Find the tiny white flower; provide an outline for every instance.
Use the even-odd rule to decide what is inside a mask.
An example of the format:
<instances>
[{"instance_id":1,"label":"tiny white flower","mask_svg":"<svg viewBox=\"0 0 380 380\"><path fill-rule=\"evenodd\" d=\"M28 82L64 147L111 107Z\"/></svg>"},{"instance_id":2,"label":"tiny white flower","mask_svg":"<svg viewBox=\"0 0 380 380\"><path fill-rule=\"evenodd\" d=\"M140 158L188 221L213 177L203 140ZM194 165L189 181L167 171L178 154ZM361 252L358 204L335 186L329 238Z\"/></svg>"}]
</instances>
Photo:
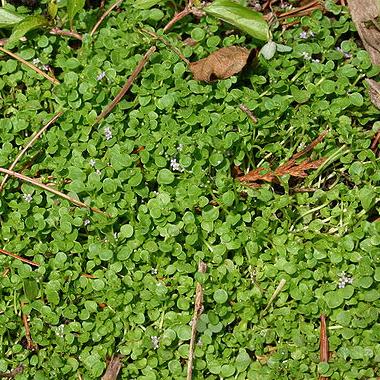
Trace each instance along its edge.
<instances>
[{"instance_id":1,"label":"tiny white flower","mask_svg":"<svg viewBox=\"0 0 380 380\"><path fill-rule=\"evenodd\" d=\"M32 60L32 64L36 66L40 64L40 59L39 58L35 58Z\"/></svg>"},{"instance_id":2,"label":"tiny white flower","mask_svg":"<svg viewBox=\"0 0 380 380\"><path fill-rule=\"evenodd\" d=\"M174 158L170 160L170 166L174 171L178 171L182 172L183 170L183 169L179 162Z\"/></svg>"},{"instance_id":3,"label":"tiny white flower","mask_svg":"<svg viewBox=\"0 0 380 380\"><path fill-rule=\"evenodd\" d=\"M156 268L151 268L151 273L152 275L156 275L158 272Z\"/></svg>"},{"instance_id":4,"label":"tiny white flower","mask_svg":"<svg viewBox=\"0 0 380 380\"><path fill-rule=\"evenodd\" d=\"M302 31L299 36L299 38L303 39L307 39L308 37L308 33L306 31Z\"/></svg>"},{"instance_id":5,"label":"tiny white flower","mask_svg":"<svg viewBox=\"0 0 380 380\"><path fill-rule=\"evenodd\" d=\"M96 174L101 175L101 172L98 168L96 171Z\"/></svg>"},{"instance_id":6,"label":"tiny white flower","mask_svg":"<svg viewBox=\"0 0 380 380\"><path fill-rule=\"evenodd\" d=\"M306 52L302 52L302 57L306 60L310 60L311 59L311 55L310 54Z\"/></svg>"},{"instance_id":7,"label":"tiny white flower","mask_svg":"<svg viewBox=\"0 0 380 380\"><path fill-rule=\"evenodd\" d=\"M83 223L85 227L86 226L90 224L90 220L89 219L85 219Z\"/></svg>"},{"instance_id":8,"label":"tiny white flower","mask_svg":"<svg viewBox=\"0 0 380 380\"><path fill-rule=\"evenodd\" d=\"M113 136L112 133L111 129L108 127L107 126L104 130L105 136L105 138L108 142L108 140L112 139Z\"/></svg>"},{"instance_id":9,"label":"tiny white flower","mask_svg":"<svg viewBox=\"0 0 380 380\"><path fill-rule=\"evenodd\" d=\"M96 163L97 162L93 159L92 158L89 162L90 166L94 167Z\"/></svg>"},{"instance_id":10,"label":"tiny white flower","mask_svg":"<svg viewBox=\"0 0 380 380\"><path fill-rule=\"evenodd\" d=\"M24 194L23 197L25 201L29 203L31 202L33 198L31 194Z\"/></svg>"},{"instance_id":11,"label":"tiny white flower","mask_svg":"<svg viewBox=\"0 0 380 380\"><path fill-rule=\"evenodd\" d=\"M318 59L312 59L312 62L315 63L320 63L320 60Z\"/></svg>"},{"instance_id":12,"label":"tiny white flower","mask_svg":"<svg viewBox=\"0 0 380 380\"><path fill-rule=\"evenodd\" d=\"M343 288L348 284L352 284L353 282L353 278L345 273L346 272L342 272L339 276L338 288L342 289Z\"/></svg>"},{"instance_id":13,"label":"tiny white flower","mask_svg":"<svg viewBox=\"0 0 380 380\"><path fill-rule=\"evenodd\" d=\"M106 75L106 72L104 71L102 71L97 77L96 79L99 81L103 79Z\"/></svg>"},{"instance_id":14,"label":"tiny white flower","mask_svg":"<svg viewBox=\"0 0 380 380\"><path fill-rule=\"evenodd\" d=\"M179 144L177 148L178 151L182 151L183 149L183 144Z\"/></svg>"},{"instance_id":15,"label":"tiny white flower","mask_svg":"<svg viewBox=\"0 0 380 380\"><path fill-rule=\"evenodd\" d=\"M151 340L153 346L153 350L154 348L155 350L159 348L159 338L157 336L153 336L152 335Z\"/></svg>"},{"instance_id":16,"label":"tiny white flower","mask_svg":"<svg viewBox=\"0 0 380 380\"><path fill-rule=\"evenodd\" d=\"M115 233L113 234L115 239L117 240L118 238L118 233L117 232L113 232Z\"/></svg>"}]
</instances>

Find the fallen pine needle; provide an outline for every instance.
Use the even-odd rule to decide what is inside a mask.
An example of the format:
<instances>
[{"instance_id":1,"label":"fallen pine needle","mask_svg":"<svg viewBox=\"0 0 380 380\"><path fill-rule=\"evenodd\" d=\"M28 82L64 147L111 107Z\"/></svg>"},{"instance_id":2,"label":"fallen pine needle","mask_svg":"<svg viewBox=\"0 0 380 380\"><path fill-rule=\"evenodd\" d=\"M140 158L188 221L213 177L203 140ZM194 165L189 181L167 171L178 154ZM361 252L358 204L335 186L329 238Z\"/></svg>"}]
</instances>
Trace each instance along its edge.
<instances>
[{"instance_id":1,"label":"fallen pine needle","mask_svg":"<svg viewBox=\"0 0 380 380\"><path fill-rule=\"evenodd\" d=\"M18 162L25 153L34 143L46 130L49 127L64 113L62 112L58 112L47 124L36 133L22 150L13 162L8 169L9 170L13 170L13 169ZM9 176L7 173L0 185L0 192L2 191Z\"/></svg>"},{"instance_id":2,"label":"fallen pine needle","mask_svg":"<svg viewBox=\"0 0 380 380\"><path fill-rule=\"evenodd\" d=\"M93 35L103 21L112 11L114 9L121 4L123 0L118 0L108 9L104 12L93 28L90 33L90 36L94 36Z\"/></svg>"},{"instance_id":3,"label":"fallen pine needle","mask_svg":"<svg viewBox=\"0 0 380 380\"><path fill-rule=\"evenodd\" d=\"M111 112L114 108L120 101L128 91L132 85L134 81L145 65L149 59L152 54L156 51L156 47L152 46L144 55L122 88L111 103L108 105L106 107L96 119L95 124L97 124Z\"/></svg>"},{"instance_id":4,"label":"fallen pine needle","mask_svg":"<svg viewBox=\"0 0 380 380\"><path fill-rule=\"evenodd\" d=\"M191 328L191 338L189 348L189 355L187 373L187 380L191 380L192 378L193 365L196 334L197 323L202 313L203 309L203 289L201 284L197 282L196 287L195 302L194 311ZM198 273L206 273L207 265L201 260L198 266Z\"/></svg>"},{"instance_id":5,"label":"fallen pine needle","mask_svg":"<svg viewBox=\"0 0 380 380\"><path fill-rule=\"evenodd\" d=\"M104 212L94 207L89 206L84 203L69 196L57 190L39 182L31 178L21 174L4 168L0 168L0 172L4 173L19 179L26 182L30 183L47 191L67 200L72 203L78 206L78 207L87 208L95 212L103 215L107 215Z\"/></svg>"},{"instance_id":6,"label":"fallen pine needle","mask_svg":"<svg viewBox=\"0 0 380 380\"><path fill-rule=\"evenodd\" d=\"M0 47L0 51L1 51L15 59L19 61L39 74L47 79L54 84L59 84L60 82L55 78L53 78L45 73L41 70L31 63L25 60L18 55L2 47Z\"/></svg>"},{"instance_id":7,"label":"fallen pine needle","mask_svg":"<svg viewBox=\"0 0 380 380\"><path fill-rule=\"evenodd\" d=\"M282 290L286 283L286 281L285 279L281 279L279 284L268 302L267 306L265 308L262 313L265 313L271 305L272 304L274 300Z\"/></svg>"},{"instance_id":8,"label":"fallen pine needle","mask_svg":"<svg viewBox=\"0 0 380 380\"><path fill-rule=\"evenodd\" d=\"M32 266L39 267L39 264L37 263L22 257L15 254L7 251L3 249L0 249L0 253L4 253L3 254L14 258L28 264Z\"/></svg>"}]
</instances>

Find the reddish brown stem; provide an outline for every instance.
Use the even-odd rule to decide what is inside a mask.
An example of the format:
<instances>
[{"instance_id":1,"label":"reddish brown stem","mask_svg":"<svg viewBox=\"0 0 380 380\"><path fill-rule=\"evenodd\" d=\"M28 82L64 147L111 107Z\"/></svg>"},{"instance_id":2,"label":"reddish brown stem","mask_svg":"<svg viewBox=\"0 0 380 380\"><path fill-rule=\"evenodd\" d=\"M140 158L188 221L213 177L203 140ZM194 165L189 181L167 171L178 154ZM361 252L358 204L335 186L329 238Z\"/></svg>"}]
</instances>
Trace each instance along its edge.
<instances>
[{"instance_id":1,"label":"reddish brown stem","mask_svg":"<svg viewBox=\"0 0 380 380\"><path fill-rule=\"evenodd\" d=\"M39 264L27 259L10 252L7 251L3 249L0 249L0 253L14 258L28 264L32 266L39 267Z\"/></svg>"},{"instance_id":2,"label":"reddish brown stem","mask_svg":"<svg viewBox=\"0 0 380 380\"><path fill-rule=\"evenodd\" d=\"M376 135L371 145L371 150L376 151L380 142L380 130L379 130Z\"/></svg>"},{"instance_id":3,"label":"reddish brown stem","mask_svg":"<svg viewBox=\"0 0 380 380\"><path fill-rule=\"evenodd\" d=\"M58 113L54 115L52 119L35 134L17 156L15 160L13 162L8 169L9 170L13 170L15 166L26 152L41 135L64 113L62 112L58 112ZM3 179L3 180L0 185L0 192L2 191L9 176L10 175L6 174Z\"/></svg>"},{"instance_id":4,"label":"reddish brown stem","mask_svg":"<svg viewBox=\"0 0 380 380\"><path fill-rule=\"evenodd\" d=\"M28 319L28 315L22 312L22 320L24 325L25 331L25 335L27 343L27 349L33 351L37 349L37 346L33 341L31 337L31 334ZM25 305L22 301L21 306L22 307L26 306Z\"/></svg>"},{"instance_id":5,"label":"reddish brown stem","mask_svg":"<svg viewBox=\"0 0 380 380\"><path fill-rule=\"evenodd\" d=\"M0 51L1 51L24 64L25 65L36 72L40 75L47 79L54 84L59 84L59 81L56 79L51 77L38 68L33 64L25 60L18 55L2 47L0 47Z\"/></svg>"},{"instance_id":6,"label":"reddish brown stem","mask_svg":"<svg viewBox=\"0 0 380 380\"><path fill-rule=\"evenodd\" d=\"M320 317L321 324L320 327L320 362L328 362L329 358L329 349L327 331L326 322L326 318L324 314L323 313ZM320 380L327 380L328 378L324 376L320 376Z\"/></svg>"},{"instance_id":7,"label":"reddish brown stem","mask_svg":"<svg viewBox=\"0 0 380 380\"><path fill-rule=\"evenodd\" d=\"M145 65L149 59L152 54L156 51L156 47L152 46L145 54L136 67L120 91L114 99L101 113L96 119L95 124L97 124L103 119L111 112L124 96L132 85L134 81Z\"/></svg>"},{"instance_id":8,"label":"reddish brown stem","mask_svg":"<svg viewBox=\"0 0 380 380\"><path fill-rule=\"evenodd\" d=\"M171 29L176 22L177 24L177 22L191 13L191 10L188 4L181 12L180 12L174 15L174 17L168 23L164 28L163 30L165 33Z\"/></svg>"},{"instance_id":9,"label":"reddish brown stem","mask_svg":"<svg viewBox=\"0 0 380 380\"><path fill-rule=\"evenodd\" d=\"M194 312L192 321L191 338L189 348L189 354L187 374L187 380L191 380L192 378L193 365L196 334L197 324L203 310L203 289L201 284L197 282L196 287L195 301ZM198 273L205 273L207 269L207 264L200 260L198 267Z\"/></svg>"},{"instance_id":10,"label":"reddish brown stem","mask_svg":"<svg viewBox=\"0 0 380 380\"><path fill-rule=\"evenodd\" d=\"M293 9L287 12L283 13L278 16L278 18L288 17L292 17L290 16L296 14L299 12L314 7L319 4L319 0L317 0L295 9Z\"/></svg>"},{"instance_id":11,"label":"reddish brown stem","mask_svg":"<svg viewBox=\"0 0 380 380\"><path fill-rule=\"evenodd\" d=\"M72 31L62 30L58 28L54 28L50 30L50 33L54 35L65 36L77 39L81 41L83 40L83 38L79 33Z\"/></svg>"},{"instance_id":12,"label":"reddish brown stem","mask_svg":"<svg viewBox=\"0 0 380 380\"><path fill-rule=\"evenodd\" d=\"M118 6L120 5L123 0L119 0L115 2L109 9L105 11L93 28L90 33L90 36L92 36L98 28L103 21L112 11L114 9Z\"/></svg>"}]
</instances>

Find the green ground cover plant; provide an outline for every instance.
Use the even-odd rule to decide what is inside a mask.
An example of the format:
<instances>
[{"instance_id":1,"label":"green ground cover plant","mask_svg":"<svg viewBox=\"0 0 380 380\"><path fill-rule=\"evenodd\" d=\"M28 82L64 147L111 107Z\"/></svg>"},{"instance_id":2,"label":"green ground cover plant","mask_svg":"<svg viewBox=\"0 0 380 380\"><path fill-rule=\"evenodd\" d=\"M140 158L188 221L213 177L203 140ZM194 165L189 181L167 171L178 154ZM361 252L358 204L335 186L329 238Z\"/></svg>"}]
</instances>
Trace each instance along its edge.
<instances>
[{"instance_id":1,"label":"green ground cover plant","mask_svg":"<svg viewBox=\"0 0 380 380\"><path fill-rule=\"evenodd\" d=\"M373 136L380 128L379 111L369 100L365 78L378 78L379 68L372 65L369 55L361 46L347 9L326 1L327 11L317 10L290 29L272 28L273 45L268 45L241 74L209 83L196 81L176 50L190 61L201 60L221 47L240 46L255 50L265 44L208 14L200 17L189 15L164 34L163 28L184 5L167 2L126 0L106 18L92 37L89 33L100 16L97 8L80 8L68 18L64 4L58 8L56 17L73 23L74 31L83 37L82 41L51 33L47 29L29 30L25 41L13 37L6 47L47 73L53 73L60 83L56 85L8 55L0 56L0 167L8 168L31 137L60 110L63 114L26 153L14 169L106 213L101 215L16 178L9 178L0 197L0 244L3 249L32 261L36 266L0 255L0 372L5 373L22 366L15 379L100 379L112 355L122 355L122 379L186 379L196 282L203 287L203 310L197 326L193 379L309 379L324 376L334 379L374 379L380 375L379 271L380 249L379 197L380 164L375 152L370 149ZM263 183L254 188L236 179L236 167L244 173L259 167L274 169L285 162L327 130L326 136L311 152L312 160L326 159L303 180L284 175L275 183ZM97 117L115 97L144 54L154 44L158 47L127 93L108 116L96 124ZM319 363L319 317L326 313L331 357L328 363ZM30 349L21 316L27 315L34 350ZM31 9L6 5L7 10L30 17ZM46 0L32 14L41 15L48 9ZM154 32L166 40L170 47L141 30ZM256 123L238 106L242 104L255 114ZM207 262L207 272L198 273L198 261ZM280 282L282 286L276 297L270 300Z\"/></svg>"}]
</instances>

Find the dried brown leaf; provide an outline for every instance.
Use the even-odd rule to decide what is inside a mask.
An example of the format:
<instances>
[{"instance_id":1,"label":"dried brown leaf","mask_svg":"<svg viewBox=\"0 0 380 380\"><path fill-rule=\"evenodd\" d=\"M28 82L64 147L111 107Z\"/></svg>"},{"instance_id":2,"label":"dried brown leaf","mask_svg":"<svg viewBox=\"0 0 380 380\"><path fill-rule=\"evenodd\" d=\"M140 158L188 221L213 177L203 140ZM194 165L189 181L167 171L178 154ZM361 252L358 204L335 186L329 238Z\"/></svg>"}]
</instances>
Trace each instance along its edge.
<instances>
[{"instance_id":1,"label":"dried brown leaf","mask_svg":"<svg viewBox=\"0 0 380 380\"><path fill-rule=\"evenodd\" d=\"M380 109L380 83L377 82L371 79L366 79L367 82L369 86L369 92L370 98L373 104L379 109Z\"/></svg>"},{"instance_id":2,"label":"dried brown leaf","mask_svg":"<svg viewBox=\"0 0 380 380\"><path fill-rule=\"evenodd\" d=\"M190 69L192 72L195 80L210 82L217 79L225 79L230 77L235 74L239 73L247 63L250 52L248 49L236 46L232 46L219 49L207 57L198 61L190 63Z\"/></svg>"},{"instance_id":3,"label":"dried brown leaf","mask_svg":"<svg viewBox=\"0 0 380 380\"><path fill-rule=\"evenodd\" d=\"M307 170L316 169L320 167L327 158L322 158L318 160L312 161L309 157L299 163L295 162L298 158L313 150L317 144L321 142L328 132L328 130L325 130L312 142L304 149L302 151L295 154L286 162L273 171L267 168L260 167L252 170L245 175L236 177L239 181L248 183L252 187L258 187L257 181L262 181L274 183L279 183L278 178L288 174L293 177L304 178L308 175Z\"/></svg>"},{"instance_id":4,"label":"dried brown leaf","mask_svg":"<svg viewBox=\"0 0 380 380\"><path fill-rule=\"evenodd\" d=\"M380 63L380 29L378 25L380 10L380 6L378 0L348 0L348 6L354 23L365 48L371 57L373 63L379 65Z\"/></svg>"}]
</instances>

